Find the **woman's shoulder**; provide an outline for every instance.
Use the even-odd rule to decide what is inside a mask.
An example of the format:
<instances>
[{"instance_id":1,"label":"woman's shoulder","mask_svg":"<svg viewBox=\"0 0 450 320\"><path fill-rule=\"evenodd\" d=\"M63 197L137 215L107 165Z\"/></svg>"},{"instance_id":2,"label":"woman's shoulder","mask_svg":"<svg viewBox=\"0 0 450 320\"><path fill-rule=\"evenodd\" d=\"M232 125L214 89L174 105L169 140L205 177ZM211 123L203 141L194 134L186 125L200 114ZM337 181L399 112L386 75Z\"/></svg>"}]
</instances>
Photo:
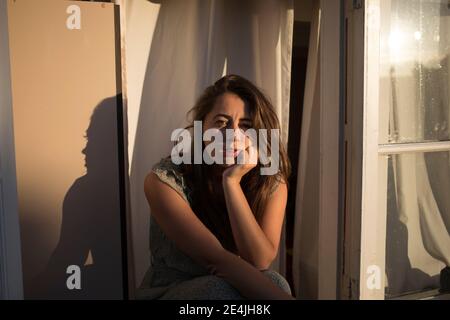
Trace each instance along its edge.
<instances>
[{"instance_id":1,"label":"woman's shoulder","mask_svg":"<svg viewBox=\"0 0 450 320\"><path fill-rule=\"evenodd\" d=\"M269 197L270 197L275 194L275 192L280 188L278 187L283 187L287 189L288 185L284 177L280 176L282 175L277 175L274 180L269 191Z\"/></svg>"},{"instance_id":2,"label":"woman's shoulder","mask_svg":"<svg viewBox=\"0 0 450 320\"><path fill-rule=\"evenodd\" d=\"M151 171L163 182L170 186L176 191L188 202L188 195L187 188L183 174L182 166L177 164L173 163L170 156L162 158L156 163L152 167Z\"/></svg>"},{"instance_id":3,"label":"woman's shoulder","mask_svg":"<svg viewBox=\"0 0 450 320\"><path fill-rule=\"evenodd\" d=\"M171 156L167 156L162 158L152 166L152 171L174 171L174 173L182 175L181 174L181 165L178 165L172 162Z\"/></svg>"}]
</instances>

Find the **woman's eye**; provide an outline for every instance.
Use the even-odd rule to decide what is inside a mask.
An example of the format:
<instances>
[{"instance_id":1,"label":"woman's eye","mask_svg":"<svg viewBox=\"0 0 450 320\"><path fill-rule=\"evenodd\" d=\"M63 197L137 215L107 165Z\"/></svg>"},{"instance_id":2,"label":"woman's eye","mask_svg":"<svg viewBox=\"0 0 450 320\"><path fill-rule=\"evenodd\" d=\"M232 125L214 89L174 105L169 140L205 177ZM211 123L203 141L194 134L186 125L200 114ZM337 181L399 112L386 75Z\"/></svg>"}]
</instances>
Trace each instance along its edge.
<instances>
[{"instance_id":1,"label":"woman's eye","mask_svg":"<svg viewBox=\"0 0 450 320\"><path fill-rule=\"evenodd\" d=\"M226 126L226 124L227 122L223 120L217 120L216 123L217 126L220 127Z\"/></svg>"}]
</instances>

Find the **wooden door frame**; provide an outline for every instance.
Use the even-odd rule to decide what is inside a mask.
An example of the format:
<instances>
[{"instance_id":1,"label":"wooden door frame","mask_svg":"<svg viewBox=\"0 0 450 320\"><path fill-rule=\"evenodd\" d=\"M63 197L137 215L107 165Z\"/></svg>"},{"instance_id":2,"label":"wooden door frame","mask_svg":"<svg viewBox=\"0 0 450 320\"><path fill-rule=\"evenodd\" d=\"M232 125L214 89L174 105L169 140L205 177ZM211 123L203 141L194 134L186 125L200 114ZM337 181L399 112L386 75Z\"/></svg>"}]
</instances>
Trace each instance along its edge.
<instances>
[{"instance_id":1,"label":"wooden door frame","mask_svg":"<svg viewBox=\"0 0 450 320\"><path fill-rule=\"evenodd\" d=\"M321 0L320 5L320 68L320 133L319 216L318 257L318 299L338 299L340 288L339 284L340 280L341 249L340 244L341 203L342 183L342 156L343 100L342 72L343 68L343 9L344 1L337 1Z\"/></svg>"}]
</instances>

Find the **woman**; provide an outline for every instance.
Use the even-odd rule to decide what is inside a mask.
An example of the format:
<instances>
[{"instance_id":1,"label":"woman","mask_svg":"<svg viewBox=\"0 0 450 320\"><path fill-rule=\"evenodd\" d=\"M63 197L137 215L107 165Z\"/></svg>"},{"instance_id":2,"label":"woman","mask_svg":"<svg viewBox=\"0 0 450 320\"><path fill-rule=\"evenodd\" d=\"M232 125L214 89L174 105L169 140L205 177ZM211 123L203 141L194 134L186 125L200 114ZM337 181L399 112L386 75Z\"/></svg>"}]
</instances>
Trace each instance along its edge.
<instances>
[{"instance_id":1,"label":"woman","mask_svg":"<svg viewBox=\"0 0 450 320\"><path fill-rule=\"evenodd\" d=\"M282 276L268 268L277 255L287 199L287 183L290 172L290 166L284 146L279 147L279 171L274 175L262 175L260 170L263 166L260 161L231 164L204 164L174 164L170 157L165 158L155 165L145 179L144 189L151 211L150 247L152 254L152 265L146 275L140 290L140 298L181 299L292 299L289 286ZM225 133L227 128L241 132L251 129L279 129L279 123L270 101L249 81L237 75L227 75L205 90L191 111L194 121L202 121L203 131L211 129ZM253 141L245 136L245 143L238 148L236 142L224 147L222 157L237 158L240 152L249 152ZM270 147L271 137L269 133L268 142ZM203 149L208 144L203 142Z\"/></svg>"}]
</instances>

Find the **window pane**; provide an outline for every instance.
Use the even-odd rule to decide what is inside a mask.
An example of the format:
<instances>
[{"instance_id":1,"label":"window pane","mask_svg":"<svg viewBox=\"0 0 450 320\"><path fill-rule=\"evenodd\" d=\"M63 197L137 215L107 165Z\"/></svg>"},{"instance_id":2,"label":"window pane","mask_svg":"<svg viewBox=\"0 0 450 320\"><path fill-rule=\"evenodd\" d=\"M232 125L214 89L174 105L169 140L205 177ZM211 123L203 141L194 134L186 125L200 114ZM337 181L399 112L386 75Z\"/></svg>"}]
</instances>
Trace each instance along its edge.
<instances>
[{"instance_id":1,"label":"window pane","mask_svg":"<svg viewBox=\"0 0 450 320\"><path fill-rule=\"evenodd\" d=\"M449 152L437 152L435 153L425 153L393 155L388 157L387 214L386 255L386 297L388 298L404 294L438 288L440 271L446 266L450 265L450 161Z\"/></svg>"},{"instance_id":2,"label":"window pane","mask_svg":"<svg viewBox=\"0 0 450 320\"><path fill-rule=\"evenodd\" d=\"M450 15L449 2L445 0L382 0L381 5L381 59L380 100L381 104L380 115L380 143L401 143L449 140L449 101L450 83L449 79L450 25Z\"/></svg>"}]
</instances>

